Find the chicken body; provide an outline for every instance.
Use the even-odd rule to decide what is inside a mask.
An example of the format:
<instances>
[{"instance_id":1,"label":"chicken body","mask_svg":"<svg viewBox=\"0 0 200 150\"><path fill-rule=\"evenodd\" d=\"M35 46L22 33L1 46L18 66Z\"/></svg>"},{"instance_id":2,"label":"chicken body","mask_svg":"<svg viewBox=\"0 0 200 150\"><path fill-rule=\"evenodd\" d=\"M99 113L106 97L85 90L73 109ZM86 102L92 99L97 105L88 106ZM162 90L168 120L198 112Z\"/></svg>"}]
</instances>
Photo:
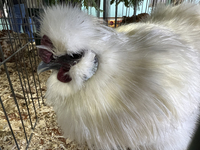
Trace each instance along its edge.
<instances>
[{"instance_id":1,"label":"chicken body","mask_svg":"<svg viewBox=\"0 0 200 150\"><path fill-rule=\"evenodd\" d=\"M199 113L200 95L200 48L199 44L200 34L200 6L192 4L183 4L174 7L168 6L161 6L156 9L148 19L140 23L123 26L114 30L99 23L98 19L84 13L78 8L73 8L69 6L54 6L46 9L41 22L41 36L43 36L43 41L39 51L41 57L45 62L38 67L39 73L48 69L53 69L52 73L47 82L46 103L53 107L57 115L58 124L61 126L64 136L81 144L87 143L90 148L106 150L113 149L124 149L129 148L133 150L137 149L156 150L185 150L191 140Z\"/></svg>"}]
</instances>

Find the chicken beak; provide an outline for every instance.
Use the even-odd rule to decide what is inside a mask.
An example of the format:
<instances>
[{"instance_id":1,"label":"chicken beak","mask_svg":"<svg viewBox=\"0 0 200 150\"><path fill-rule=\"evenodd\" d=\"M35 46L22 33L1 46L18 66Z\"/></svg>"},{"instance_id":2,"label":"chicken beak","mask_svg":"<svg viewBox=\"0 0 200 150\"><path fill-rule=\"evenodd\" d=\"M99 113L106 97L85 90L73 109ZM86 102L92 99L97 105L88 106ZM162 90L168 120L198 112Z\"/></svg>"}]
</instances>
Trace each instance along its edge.
<instances>
[{"instance_id":1,"label":"chicken beak","mask_svg":"<svg viewBox=\"0 0 200 150\"><path fill-rule=\"evenodd\" d=\"M43 62L42 60L38 66L37 71L37 73L38 75L43 72L49 70L54 69L59 70L61 66L61 64L57 63L55 63L51 62L53 63L48 63L48 64Z\"/></svg>"}]
</instances>

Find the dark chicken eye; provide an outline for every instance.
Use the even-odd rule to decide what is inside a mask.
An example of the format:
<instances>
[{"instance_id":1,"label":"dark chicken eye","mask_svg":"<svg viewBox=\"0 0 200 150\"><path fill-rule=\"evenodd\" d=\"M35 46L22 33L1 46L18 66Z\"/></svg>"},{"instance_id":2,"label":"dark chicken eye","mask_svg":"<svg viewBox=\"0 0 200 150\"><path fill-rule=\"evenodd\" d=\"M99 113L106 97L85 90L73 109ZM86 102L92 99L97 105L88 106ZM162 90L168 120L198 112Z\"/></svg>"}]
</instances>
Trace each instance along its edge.
<instances>
[{"instance_id":1,"label":"dark chicken eye","mask_svg":"<svg viewBox=\"0 0 200 150\"><path fill-rule=\"evenodd\" d=\"M52 59L54 59L54 60L58 58L59 57L54 55L53 54Z\"/></svg>"},{"instance_id":2,"label":"dark chicken eye","mask_svg":"<svg viewBox=\"0 0 200 150\"><path fill-rule=\"evenodd\" d=\"M81 54L74 54L69 57L72 59L79 59L83 56L82 52Z\"/></svg>"}]
</instances>

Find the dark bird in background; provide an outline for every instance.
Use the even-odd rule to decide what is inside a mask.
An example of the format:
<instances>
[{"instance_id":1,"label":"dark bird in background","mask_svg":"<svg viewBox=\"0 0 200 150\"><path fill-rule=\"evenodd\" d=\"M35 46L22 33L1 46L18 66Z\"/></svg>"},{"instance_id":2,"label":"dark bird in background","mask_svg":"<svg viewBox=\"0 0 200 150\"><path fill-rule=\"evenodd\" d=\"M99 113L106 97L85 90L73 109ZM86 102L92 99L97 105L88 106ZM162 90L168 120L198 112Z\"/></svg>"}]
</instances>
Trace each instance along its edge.
<instances>
[{"instance_id":1,"label":"dark bird in background","mask_svg":"<svg viewBox=\"0 0 200 150\"><path fill-rule=\"evenodd\" d=\"M57 120L63 131L64 136L81 144L87 143L90 148L106 150L113 149L125 149L129 147L132 150L186 150L193 136L199 112L200 96L200 6L188 3L172 7L168 6L160 5L145 21L120 27L115 30L101 24L97 18L88 15L83 12L77 7L59 5L46 8L41 20L41 32L42 40L38 50L42 61L38 68L38 73L51 69L53 70L47 82L46 103L53 107L57 115Z\"/></svg>"}]
</instances>

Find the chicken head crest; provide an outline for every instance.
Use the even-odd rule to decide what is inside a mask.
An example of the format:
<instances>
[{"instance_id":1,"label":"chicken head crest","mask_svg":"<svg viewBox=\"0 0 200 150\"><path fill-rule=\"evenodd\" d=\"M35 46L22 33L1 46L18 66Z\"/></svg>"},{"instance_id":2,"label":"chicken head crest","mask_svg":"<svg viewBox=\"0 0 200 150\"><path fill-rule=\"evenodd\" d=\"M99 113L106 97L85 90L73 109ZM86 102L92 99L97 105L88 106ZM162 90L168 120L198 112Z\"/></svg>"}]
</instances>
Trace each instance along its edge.
<instances>
[{"instance_id":1,"label":"chicken head crest","mask_svg":"<svg viewBox=\"0 0 200 150\"><path fill-rule=\"evenodd\" d=\"M90 149L98 149L105 150L114 149L116 150L130 148L134 150L138 149L143 150L182 150L186 149L190 142L192 137L199 112L200 96L200 49L199 45L200 33L200 6L193 4L182 4L177 6L159 6L152 14L149 18L139 23L122 26L116 29L112 29L104 25L96 18L88 15L83 12L77 7L59 5L46 8L41 19L41 28L40 32L42 39L39 47L39 55L42 61L38 67L38 74L52 68L52 73L47 82L46 103L53 106L57 116L57 120L63 131L64 136L81 144L87 143Z\"/></svg>"}]
</instances>

